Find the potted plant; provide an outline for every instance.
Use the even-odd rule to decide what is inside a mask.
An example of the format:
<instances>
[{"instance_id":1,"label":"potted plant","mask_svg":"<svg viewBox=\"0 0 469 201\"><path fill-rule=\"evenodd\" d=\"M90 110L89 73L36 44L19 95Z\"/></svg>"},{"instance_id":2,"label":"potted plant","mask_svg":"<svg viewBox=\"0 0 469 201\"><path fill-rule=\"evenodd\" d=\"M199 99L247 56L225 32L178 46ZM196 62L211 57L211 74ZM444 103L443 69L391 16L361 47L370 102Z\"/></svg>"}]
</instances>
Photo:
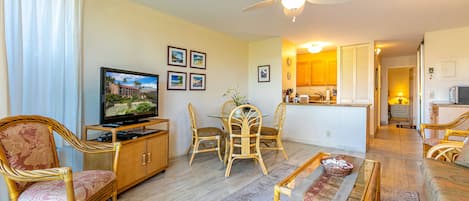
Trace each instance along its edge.
<instances>
[{"instance_id":1,"label":"potted plant","mask_svg":"<svg viewBox=\"0 0 469 201\"><path fill-rule=\"evenodd\" d=\"M241 106L239 105L247 104L247 100L246 96L242 96L240 93L238 88L229 88L223 95L223 97L231 97L231 98L236 106Z\"/></svg>"},{"instance_id":2,"label":"potted plant","mask_svg":"<svg viewBox=\"0 0 469 201\"><path fill-rule=\"evenodd\" d=\"M242 96L238 88L229 88L223 95L223 97L231 97L232 100L236 106L245 105L243 104L248 104L246 96ZM240 112L242 111L236 111L238 112L234 115L236 116L240 116L241 115ZM243 111L246 112L248 111ZM245 109L247 109L246 107Z\"/></svg>"}]
</instances>

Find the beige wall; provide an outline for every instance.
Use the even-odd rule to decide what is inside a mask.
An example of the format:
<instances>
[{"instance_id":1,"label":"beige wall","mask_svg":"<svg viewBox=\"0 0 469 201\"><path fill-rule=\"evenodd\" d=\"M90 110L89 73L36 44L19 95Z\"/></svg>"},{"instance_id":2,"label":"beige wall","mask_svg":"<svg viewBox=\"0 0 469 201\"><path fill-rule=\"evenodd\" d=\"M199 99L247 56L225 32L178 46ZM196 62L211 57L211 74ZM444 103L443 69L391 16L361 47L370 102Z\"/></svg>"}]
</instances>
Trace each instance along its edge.
<instances>
[{"instance_id":1,"label":"beige wall","mask_svg":"<svg viewBox=\"0 0 469 201\"><path fill-rule=\"evenodd\" d=\"M248 77L249 93L249 102L258 107L265 114L269 114L269 117L265 119L265 123L270 124L276 107L282 100L282 38L277 37L267 39L249 43L249 73ZM265 82L259 83L257 79L257 67L261 65L270 65L270 82Z\"/></svg>"},{"instance_id":2,"label":"beige wall","mask_svg":"<svg viewBox=\"0 0 469 201\"><path fill-rule=\"evenodd\" d=\"M159 108L160 117L171 118L170 149L170 157L184 154L190 143L191 137L187 105L191 101L197 111L200 126L220 126L219 120L206 116L210 114L215 114L219 112L221 104L227 99L221 96L228 88L239 87L242 94L247 95L248 87L247 83L248 65L248 43L168 15L128 0L90 0L85 2L84 15L84 99L85 124L94 124L99 123L99 67L104 66L158 74L160 75ZM207 53L207 70L201 70L189 68L171 67L167 65L167 49L168 45L194 50L198 50ZM166 91L166 79L168 70L175 71L205 73L207 77L207 91ZM273 65L275 75L280 78L280 51L279 49L278 62ZM276 80L268 85L281 85L281 80Z\"/></svg>"},{"instance_id":3,"label":"beige wall","mask_svg":"<svg viewBox=\"0 0 469 201\"><path fill-rule=\"evenodd\" d=\"M424 79L423 92L424 106L423 110L424 114L423 122L430 122L430 104L433 102L445 102L449 101L449 88L458 85L469 85L469 27L463 27L459 28L443 30L425 33L424 57L425 62L424 71L425 72ZM442 68L444 63L454 63L455 68L451 70ZM432 76L427 72L430 67L435 68L434 73ZM451 76L444 72L453 71Z\"/></svg>"},{"instance_id":4,"label":"beige wall","mask_svg":"<svg viewBox=\"0 0 469 201\"><path fill-rule=\"evenodd\" d=\"M282 40L282 90L284 90L290 88L294 89L295 92L296 90L296 59L297 61L296 54L296 46L295 44L291 42L286 40ZM290 64L287 63L287 60L289 60Z\"/></svg>"}]
</instances>

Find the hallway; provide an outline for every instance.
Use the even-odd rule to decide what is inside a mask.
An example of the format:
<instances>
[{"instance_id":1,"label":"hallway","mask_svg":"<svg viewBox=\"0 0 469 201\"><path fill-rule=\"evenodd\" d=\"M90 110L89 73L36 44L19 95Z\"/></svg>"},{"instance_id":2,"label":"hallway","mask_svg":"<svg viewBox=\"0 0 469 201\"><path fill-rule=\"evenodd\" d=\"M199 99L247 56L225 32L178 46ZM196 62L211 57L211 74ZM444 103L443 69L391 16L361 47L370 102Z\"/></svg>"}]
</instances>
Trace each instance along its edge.
<instances>
[{"instance_id":1,"label":"hallway","mask_svg":"<svg viewBox=\"0 0 469 201\"><path fill-rule=\"evenodd\" d=\"M381 127L378 133L371 142L369 150L365 156L369 159L380 161L382 166L381 193L381 200L400 200L397 196L399 192L406 192L415 191L422 195L421 189L423 182L422 176L420 172L419 164L422 160L422 141L416 129L396 128L395 124Z\"/></svg>"}]
</instances>

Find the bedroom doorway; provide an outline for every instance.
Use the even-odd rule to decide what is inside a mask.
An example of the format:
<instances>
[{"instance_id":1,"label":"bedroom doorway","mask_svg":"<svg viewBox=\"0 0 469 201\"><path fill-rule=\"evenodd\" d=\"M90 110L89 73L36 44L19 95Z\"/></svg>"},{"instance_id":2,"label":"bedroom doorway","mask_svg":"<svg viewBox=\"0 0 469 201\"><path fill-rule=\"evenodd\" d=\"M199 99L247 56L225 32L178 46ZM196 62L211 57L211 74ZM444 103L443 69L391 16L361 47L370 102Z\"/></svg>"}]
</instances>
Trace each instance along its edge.
<instances>
[{"instance_id":1,"label":"bedroom doorway","mask_svg":"<svg viewBox=\"0 0 469 201\"><path fill-rule=\"evenodd\" d=\"M388 69L388 120L389 124L396 123L398 127L414 128L413 119L413 113L415 86L415 72L414 67L394 67Z\"/></svg>"}]
</instances>

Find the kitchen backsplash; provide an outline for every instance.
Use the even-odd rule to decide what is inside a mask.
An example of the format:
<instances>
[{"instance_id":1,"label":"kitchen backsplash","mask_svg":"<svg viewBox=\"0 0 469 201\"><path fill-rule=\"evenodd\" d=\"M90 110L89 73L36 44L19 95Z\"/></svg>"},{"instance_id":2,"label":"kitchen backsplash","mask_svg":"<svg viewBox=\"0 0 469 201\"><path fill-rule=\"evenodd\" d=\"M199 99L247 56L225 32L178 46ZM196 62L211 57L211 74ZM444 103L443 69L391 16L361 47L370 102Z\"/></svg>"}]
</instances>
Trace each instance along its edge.
<instances>
[{"instance_id":1,"label":"kitchen backsplash","mask_svg":"<svg viewBox=\"0 0 469 201\"><path fill-rule=\"evenodd\" d=\"M324 94L327 89L330 89L332 92L332 89L336 89L336 86L310 86L308 87L297 87L296 89L296 93L299 95L304 95L302 94L310 95L310 96L315 94L316 93L322 93Z\"/></svg>"}]
</instances>

